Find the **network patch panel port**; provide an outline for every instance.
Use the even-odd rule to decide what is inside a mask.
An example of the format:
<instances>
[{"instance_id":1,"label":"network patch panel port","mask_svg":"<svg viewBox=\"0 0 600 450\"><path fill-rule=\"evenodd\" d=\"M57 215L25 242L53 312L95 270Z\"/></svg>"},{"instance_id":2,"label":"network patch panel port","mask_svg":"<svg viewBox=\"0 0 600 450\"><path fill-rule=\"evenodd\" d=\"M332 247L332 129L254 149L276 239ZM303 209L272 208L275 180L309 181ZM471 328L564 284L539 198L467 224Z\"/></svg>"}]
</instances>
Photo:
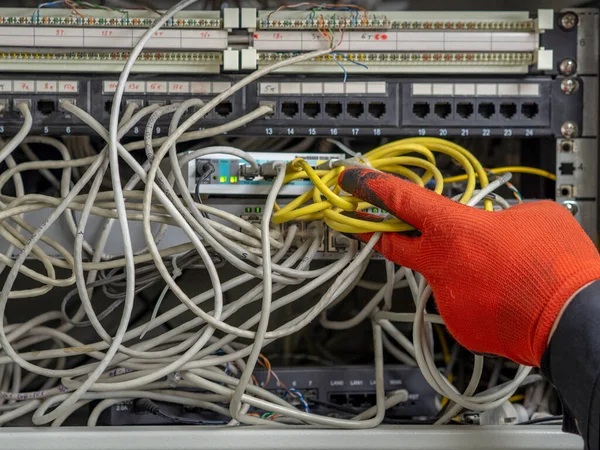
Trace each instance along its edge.
<instances>
[{"instance_id":1,"label":"network patch panel port","mask_svg":"<svg viewBox=\"0 0 600 450\"><path fill-rule=\"evenodd\" d=\"M434 112L438 117L442 119L446 119L451 115L452 111L452 107L450 103L446 102L439 102L434 105Z\"/></svg>"},{"instance_id":2,"label":"network patch panel port","mask_svg":"<svg viewBox=\"0 0 600 450\"><path fill-rule=\"evenodd\" d=\"M288 222L284 224L284 232L287 233L289 229L293 226L297 227L296 234L296 235L300 234L303 232L304 228L304 222L293 221L292 222Z\"/></svg>"},{"instance_id":3,"label":"network patch panel port","mask_svg":"<svg viewBox=\"0 0 600 450\"><path fill-rule=\"evenodd\" d=\"M458 116L464 119L468 119L469 118L473 115L474 111L474 106L472 103L468 102L458 102L456 106L456 112Z\"/></svg>"},{"instance_id":4,"label":"network patch panel port","mask_svg":"<svg viewBox=\"0 0 600 450\"><path fill-rule=\"evenodd\" d=\"M215 107L215 112L217 116L222 117L226 117L230 115L233 111L233 106L231 102L225 101L226 102L222 102Z\"/></svg>"},{"instance_id":5,"label":"network patch panel port","mask_svg":"<svg viewBox=\"0 0 600 450\"><path fill-rule=\"evenodd\" d=\"M301 245L304 240L305 234L305 224L302 222L293 222L289 222L284 224L283 229L284 236L288 236L287 235L289 231L292 226L296 226L297 229L295 235L294 240L293 238L291 249L297 249Z\"/></svg>"},{"instance_id":6,"label":"network patch panel port","mask_svg":"<svg viewBox=\"0 0 600 450\"><path fill-rule=\"evenodd\" d=\"M360 118L364 114L365 108L363 103L361 102L352 102L352 101L347 103L347 105L346 110L349 117L356 119Z\"/></svg>"},{"instance_id":7,"label":"network patch panel port","mask_svg":"<svg viewBox=\"0 0 600 450\"><path fill-rule=\"evenodd\" d=\"M328 402L338 405L347 405L348 403L348 396L345 394L330 394L328 398Z\"/></svg>"},{"instance_id":8,"label":"network patch panel port","mask_svg":"<svg viewBox=\"0 0 600 450\"><path fill-rule=\"evenodd\" d=\"M13 104L14 110L22 116L22 114L19 109L19 105L24 104L26 104L29 108L31 111L32 104L30 99L26 99L18 98L13 100Z\"/></svg>"},{"instance_id":9,"label":"network patch panel port","mask_svg":"<svg viewBox=\"0 0 600 450\"><path fill-rule=\"evenodd\" d=\"M478 113L481 117L485 119L489 119L493 117L496 112L496 107L494 103L488 102L483 102L478 104Z\"/></svg>"},{"instance_id":10,"label":"network patch panel port","mask_svg":"<svg viewBox=\"0 0 600 450\"><path fill-rule=\"evenodd\" d=\"M368 395L362 394L349 394L348 396L348 400L349 404L355 407L359 407L368 405L367 396Z\"/></svg>"},{"instance_id":11,"label":"network patch panel port","mask_svg":"<svg viewBox=\"0 0 600 450\"><path fill-rule=\"evenodd\" d=\"M329 230L328 236L328 240L327 251L332 252L343 251L347 249L349 245L349 241L347 237L337 231Z\"/></svg>"},{"instance_id":12,"label":"network patch panel port","mask_svg":"<svg viewBox=\"0 0 600 450\"><path fill-rule=\"evenodd\" d=\"M500 103L500 113L503 117L507 119L511 119L516 115L517 111L517 107L515 103L510 102Z\"/></svg>"},{"instance_id":13,"label":"network patch panel port","mask_svg":"<svg viewBox=\"0 0 600 450\"><path fill-rule=\"evenodd\" d=\"M55 112L56 112L56 103L54 100L42 99L37 101L37 103L36 108L38 112L44 116L49 116Z\"/></svg>"},{"instance_id":14,"label":"network patch panel port","mask_svg":"<svg viewBox=\"0 0 600 450\"><path fill-rule=\"evenodd\" d=\"M259 167L255 167L248 165L240 165L239 172L239 177L242 179L253 179L259 176L260 175L260 171Z\"/></svg>"},{"instance_id":15,"label":"network patch panel port","mask_svg":"<svg viewBox=\"0 0 600 450\"><path fill-rule=\"evenodd\" d=\"M260 228L261 224L261 220L260 216L255 215L252 215L248 216L242 216L242 220L243 219L250 224Z\"/></svg>"},{"instance_id":16,"label":"network patch panel port","mask_svg":"<svg viewBox=\"0 0 600 450\"><path fill-rule=\"evenodd\" d=\"M536 117L539 113L539 107L537 103L533 102L526 102L521 105L521 113L525 118L532 119Z\"/></svg>"},{"instance_id":17,"label":"network patch panel port","mask_svg":"<svg viewBox=\"0 0 600 450\"><path fill-rule=\"evenodd\" d=\"M384 116L386 112L386 104L382 102L370 102L368 105L368 112L371 117L378 119Z\"/></svg>"},{"instance_id":18,"label":"network patch panel port","mask_svg":"<svg viewBox=\"0 0 600 450\"><path fill-rule=\"evenodd\" d=\"M77 104L77 100L72 98L59 98L58 101L58 106L59 110L63 113L64 118L71 118L72 114L65 109L63 105L68 103L74 106L78 105Z\"/></svg>"},{"instance_id":19,"label":"network patch panel port","mask_svg":"<svg viewBox=\"0 0 600 450\"><path fill-rule=\"evenodd\" d=\"M299 106L297 102L288 101L284 101L281 105L281 113L286 117L290 118L294 118L299 112Z\"/></svg>"},{"instance_id":20,"label":"network patch panel port","mask_svg":"<svg viewBox=\"0 0 600 450\"><path fill-rule=\"evenodd\" d=\"M430 113L430 107L429 103L423 102L417 102L413 104L412 108L413 114L417 117L421 119L423 119L429 115Z\"/></svg>"},{"instance_id":21,"label":"network patch panel port","mask_svg":"<svg viewBox=\"0 0 600 450\"><path fill-rule=\"evenodd\" d=\"M558 192L559 196L564 197L573 197L574 195L574 189L573 185L560 185L558 189Z\"/></svg>"},{"instance_id":22,"label":"network patch panel port","mask_svg":"<svg viewBox=\"0 0 600 450\"><path fill-rule=\"evenodd\" d=\"M324 231L320 246L319 245L318 252L322 253L326 251L326 245L328 241L328 234L327 230L324 230Z\"/></svg>"},{"instance_id":23,"label":"network patch panel port","mask_svg":"<svg viewBox=\"0 0 600 450\"><path fill-rule=\"evenodd\" d=\"M139 110L143 108L144 106L144 100L138 99L129 99L125 101L126 106L132 105L136 105L136 110Z\"/></svg>"},{"instance_id":24,"label":"network patch panel port","mask_svg":"<svg viewBox=\"0 0 600 450\"><path fill-rule=\"evenodd\" d=\"M325 112L327 116L334 119L339 117L342 114L343 110L342 104L339 102L327 102L325 106Z\"/></svg>"},{"instance_id":25,"label":"network patch panel port","mask_svg":"<svg viewBox=\"0 0 600 450\"><path fill-rule=\"evenodd\" d=\"M308 101L303 104L303 113L307 118L314 119L319 117L321 113L321 105L319 102L313 101Z\"/></svg>"},{"instance_id":26,"label":"network patch panel port","mask_svg":"<svg viewBox=\"0 0 600 450\"><path fill-rule=\"evenodd\" d=\"M104 109L106 113L111 114L113 105L113 101L111 98L110 100L106 100L104 103ZM124 108L124 104L122 102L121 107L121 112L122 112Z\"/></svg>"},{"instance_id":27,"label":"network patch panel port","mask_svg":"<svg viewBox=\"0 0 600 450\"><path fill-rule=\"evenodd\" d=\"M187 108L182 114L182 119L186 119L194 113L197 109L197 108L192 106L192 107ZM183 102L183 100L171 100L167 102L170 104L170 105L180 107Z\"/></svg>"},{"instance_id":28,"label":"network patch panel port","mask_svg":"<svg viewBox=\"0 0 600 450\"><path fill-rule=\"evenodd\" d=\"M297 391L303 398L309 406L315 406L315 400L318 400L318 389L298 389ZM294 406L300 407L304 406L299 396L295 397L288 396L288 399L290 399L290 403Z\"/></svg>"}]
</instances>

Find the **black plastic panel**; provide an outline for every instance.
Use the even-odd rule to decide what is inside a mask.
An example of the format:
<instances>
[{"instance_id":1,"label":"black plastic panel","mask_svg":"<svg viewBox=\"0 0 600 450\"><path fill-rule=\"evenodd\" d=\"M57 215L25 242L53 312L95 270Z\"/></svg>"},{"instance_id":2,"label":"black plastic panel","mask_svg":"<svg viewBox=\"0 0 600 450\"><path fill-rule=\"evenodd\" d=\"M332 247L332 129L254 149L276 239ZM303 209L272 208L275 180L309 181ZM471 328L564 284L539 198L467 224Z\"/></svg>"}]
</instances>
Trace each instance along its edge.
<instances>
[{"instance_id":1,"label":"black plastic panel","mask_svg":"<svg viewBox=\"0 0 600 450\"><path fill-rule=\"evenodd\" d=\"M322 415L353 416L326 404L334 404L346 409L364 410L375 404L374 368L361 366L340 366L338 367L316 367L282 368L277 369L278 378L289 388L295 389L302 394L310 408L310 412ZM408 400L386 411L386 419L411 419L428 420L434 418L437 411L435 391L428 385L418 369L405 366L395 365L385 367L385 389L387 393L403 389L407 390L409 394ZM143 425L176 424L176 422L138 410L135 403L130 401L115 405L101 415L101 423L108 425ZM160 403L160 406L171 414L190 420L194 420L207 425L226 423L228 418L207 411L187 408L176 405ZM277 384L273 377L268 385L263 386L266 379L266 370L255 371L255 377L264 388L282 397L290 396L288 391ZM303 403L287 398L290 402L303 411Z\"/></svg>"},{"instance_id":2,"label":"black plastic panel","mask_svg":"<svg viewBox=\"0 0 600 450\"><path fill-rule=\"evenodd\" d=\"M583 96L586 88L584 84L572 95L565 95L560 88L561 78L543 77L450 77L442 78L394 76L383 76L379 78L351 77L352 82L363 81L386 82L386 94L259 95L256 83L243 88L197 123L192 129L205 128L218 125L252 111L265 101L274 102L275 110L271 116L260 119L230 134L243 135L306 136L460 136L509 137L560 136L560 126L567 121L575 122L581 129ZM102 80L115 77L88 77L66 75L62 78L79 80L80 90L78 95L0 94L0 102L6 102L9 106L0 117L0 135L8 136L17 132L23 121L14 107L14 100L31 99L34 118L33 133L50 135L89 134L91 130L77 119L66 117L57 102L64 97L71 98L107 127L112 94L102 93ZM539 87L539 94L534 96L520 95L511 96L489 95L413 95L412 87L413 83L460 83L517 84L536 83ZM179 103L190 97L199 98L206 102L216 95L126 93L121 111L130 100L146 105L153 103L168 104ZM227 81L234 83L242 77L238 75L205 75L197 76L132 76L131 80ZM340 83L340 77L271 76L259 81L276 83L335 82ZM164 116L157 122L154 136L166 136L171 116ZM38 110L38 101L52 101L55 110L47 115ZM130 136L144 136L144 122L130 132ZM11 75L10 78L33 79L31 75ZM49 106L44 103L40 108L44 110Z\"/></svg>"}]
</instances>

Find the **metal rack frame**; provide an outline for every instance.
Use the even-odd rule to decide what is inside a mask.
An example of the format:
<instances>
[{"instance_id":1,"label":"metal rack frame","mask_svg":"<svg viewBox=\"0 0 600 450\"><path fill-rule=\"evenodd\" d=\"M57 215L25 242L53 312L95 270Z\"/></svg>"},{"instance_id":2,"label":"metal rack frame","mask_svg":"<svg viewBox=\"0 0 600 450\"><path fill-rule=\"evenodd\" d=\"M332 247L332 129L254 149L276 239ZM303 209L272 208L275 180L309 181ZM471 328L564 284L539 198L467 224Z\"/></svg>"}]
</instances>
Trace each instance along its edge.
<instances>
[{"instance_id":1,"label":"metal rack frame","mask_svg":"<svg viewBox=\"0 0 600 450\"><path fill-rule=\"evenodd\" d=\"M584 441L578 436L565 434L556 426L479 427L475 426L387 426L366 430L338 430L307 428L254 427L226 428L173 426L169 427L134 427L122 428L106 427L90 429L80 428L50 428L0 429L0 441L5 449L66 450L107 450L163 450L167 449L188 450L206 449L215 450L278 450L283 448L287 450L398 450L495 450L582 450Z\"/></svg>"}]
</instances>

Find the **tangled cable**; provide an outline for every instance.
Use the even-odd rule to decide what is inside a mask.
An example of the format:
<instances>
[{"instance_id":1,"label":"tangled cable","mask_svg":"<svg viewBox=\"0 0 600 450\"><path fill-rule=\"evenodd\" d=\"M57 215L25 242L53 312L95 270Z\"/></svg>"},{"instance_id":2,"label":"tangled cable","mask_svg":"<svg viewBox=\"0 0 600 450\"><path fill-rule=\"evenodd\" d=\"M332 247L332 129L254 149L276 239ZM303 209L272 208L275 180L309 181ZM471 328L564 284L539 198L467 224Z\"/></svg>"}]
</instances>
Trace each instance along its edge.
<instances>
[{"instance_id":1,"label":"tangled cable","mask_svg":"<svg viewBox=\"0 0 600 450\"><path fill-rule=\"evenodd\" d=\"M102 411L129 398L164 401L206 409L231 418L229 424L303 424L347 428L371 428L381 423L387 409L407 400L407 391L384 393L384 348L405 364L418 365L431 386L453 402L437 422L447 422L462 408L488 410L507 400L528 375L529 369L521 368L513 380L473 396L481 375L483 357L476 355L472 379L462 394L435 368L431 323L444 324L440 317L425 310L431 292L424 278L386 261L386 281L353 319L341 323L328 319L327 311L341 303L356 285L373 286L362 279L381 232L405 231L411 228L394 217L376 224L347 217L341 212L365 209L368 205L342 193L336 178L347 165L360 165L395 173L423 186L432 181L436 192L442 194L445 180L436 165L434 151L452 157L464 167L467 179L465 192L456 200L474 206L483 201L488 209L494 201L504 209L509 204L493 192L509 180L510 174L489 183L485 170L470 151L441 139L417 138L390 143L368 153L315 170L303 160L274 164L277 173L265 202L260 228L220 209L199 202L191 194L181 168L190 161L216 152L209 147L178 153L177 144L222 135L274 111L269 103L224 125L199 131L187 131L200 119L235 92L274 70L332 52L331 48L297 56L256 71L206 103L194 98L177 105L152 105L139 109L131 103L121 115L120 106L129 72L145 43L168 19L195 0L184 0L166 12L144 35L129 56L116 90L108 129L74 103L62 102L61 106L106 141L106 146L96 155L73 158L63 142L47 137L28 137L32 123L27 103L18 104L25 121L20 132L0 149L0 162L6 161L9 169L0 175L0 235L11 246L0 258L0 271L9 271L0 295L0 316L5 317L8 300L38 297L57 287L71 287L60 310L46 312L20 324L0 320L0 425L33 412L33 424L60 426L72 413L98 399L88 418L88 426L95 426ZM369 319L372 326L377 405L348 420L312 414L300 393L289 390L289 396L299 397L302 409L255 383L253 373L265 346L299 331L318 318L324 328L347 329ZM342 232L376 231L370 241L359 250L357 241L350 241L338 259L320 268L310 268L323 239L325 225ZM146 322L129 328L137 294L160 280L166 283L152 315ZM315 293L325 285L328 289L307 307L274 330L269 327L271 313ZM22 173L36 170L60 191L58 196L24 193ZM202 270L208 277L212 287L194 295L184 291L176 279L186 270ZM301 178L311 180L315 188L286 204L276 204L282 185ZM408 286L416 308L414 314L392 312L393 290ZM60 219L74 238L72 253L46 233ZM183 230L189 243L163 249L158 247L169 225ZM39 143L54 147L63 159L41 162L26 146ZM117 221L124 248L121 255L107 254L104 249ZM294 246L299 227L292 223L283 234L278 224L298 219L310 222L307 237L298 247ZM134 252L129 223L142 222L145 248ZM120 140L130 129L145 120L144 140L121 145ZM114 303L98 314L93 303L93 292L100 287ZM97 241L88 243L85 233L92 215L103 219ZM168 137L154 138L154 124L163 115L171 115ZM242 149L219 147L218 153L230 153L256 168L257 162ZM71 332L85 326L99 336L96 342L79 342ZM24 214L48 209L49 215L38 228L28 223ZM260 303L260 310L240 325L231 319L236 313ZM117 330L111 334L101 322L121 307ZM242 274L223 282L217 269L227 263ZM394 327L393 322L413 322L412 341ZM30 278L37 286L21 290L13 289L18 276ZM161 302L169 290L180 304L162 311ZM244 285L248 288L240 296L225 303L224 294ZM12 154L20 145L30 161L17 164ZM191 311L172 329L162 332L159 327ZM135 174L122 183L120 167L124 162ZM28 258L42 262L43 274L25 264ZM3 195L2 188L12 179L16 196ZM130 152L144 150L145 162L141 163ZM25 390L40 378L45 380L38 390ZM101 190L110 173L112 190ZM77 299L81 303L73 314L69 309ZM59 279L56 269L66 269L67 275ZM195 111L181 124L187 110ZM45 350L30 350L43 343ZM63 172L58 180L52 170Z\"/></svg>"},{"instance_id":2,"label":"tangled cable","mask_svg":"<svg viewBox=\"0 0 600 450\"><path fill-rule=\"evenodd\" d=\"M338 177L346 167L363 167L397 174L421 186L428 184L432 181L435 193L442 194L445 182L467 181L464 193L459 199L460 203L467 204L472 197L478 180L481 188L485 188L489 183L487 172L473 154L459 145L443 139L424 137L418 137L391 142L362 155L355 155L351 158L329 161L314 169L303 159L296 159L289 163L284 184L300 179L309 179L314 185L313 189L298 197L277 211L273 216L273 222L278 224L296 220L323 220L331 228L344 233L385 232L401 232L413 230L413 227L396 218L391 218L378 222L367 221L343 215L343 211L360 211L374 206L353 196L342 195L341 188L337 183ZM450 177L445 179L437 167L434 153L444 154L454 159L465 170L465 175ZM536 168L514 166L494 169L495 174L506 173L511 171L529 173L554 178L552 174ZM492 206L490 200L485 200L485 208L490 210ZM421 176L410 167L423 169Z\"/></svg>"}]
</instances>

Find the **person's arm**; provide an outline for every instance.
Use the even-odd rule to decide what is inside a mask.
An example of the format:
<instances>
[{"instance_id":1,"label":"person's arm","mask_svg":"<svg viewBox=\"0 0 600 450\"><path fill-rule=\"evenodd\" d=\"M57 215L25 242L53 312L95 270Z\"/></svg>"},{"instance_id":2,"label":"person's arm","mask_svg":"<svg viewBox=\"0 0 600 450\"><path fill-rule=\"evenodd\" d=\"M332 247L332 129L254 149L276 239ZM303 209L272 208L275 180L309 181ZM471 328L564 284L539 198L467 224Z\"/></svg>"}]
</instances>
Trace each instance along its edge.
<instances>
[{"instance_id":1,"label":"person's arm","mask_svg":"<svg viewBox=\"0 0 600 450\"><path fill-rule=\"evenodd\" d=\"M600 280L585 287L573 297L557 320L555 329L550 339L549 345L542 358L541 365L542 372L556 388L561 397L564 411L564 431L581 434L588 450L597 450L600 446Z\"/></svg>"},{"instance_id":2,"label":"person's arm","mask_svg":"<svg viewBox=\"0 0 600 450\"><path fill-rule=\"evenodd\" d=\"M389 212L400 219L414 226L421 234L417 237L396 233L384 233L375 248L389 260L420 272L430 284L437 307L449 331L460 344L474 352L499 355L529 366L539 366L558 389L569 416L573 414L590 450L598 450L598 417L600 406L598 375L600 366L600 281L600 256L595 246L567 209L549 200L517 205L507 210L491 212L463 205L393 175L366 169L347 169L340 175L339 182L343 190ZM372 235L367 233L357 236L365 241ZM377 220L375 216L361 214L361 218Z\"/></svg>"}]
</instances>

